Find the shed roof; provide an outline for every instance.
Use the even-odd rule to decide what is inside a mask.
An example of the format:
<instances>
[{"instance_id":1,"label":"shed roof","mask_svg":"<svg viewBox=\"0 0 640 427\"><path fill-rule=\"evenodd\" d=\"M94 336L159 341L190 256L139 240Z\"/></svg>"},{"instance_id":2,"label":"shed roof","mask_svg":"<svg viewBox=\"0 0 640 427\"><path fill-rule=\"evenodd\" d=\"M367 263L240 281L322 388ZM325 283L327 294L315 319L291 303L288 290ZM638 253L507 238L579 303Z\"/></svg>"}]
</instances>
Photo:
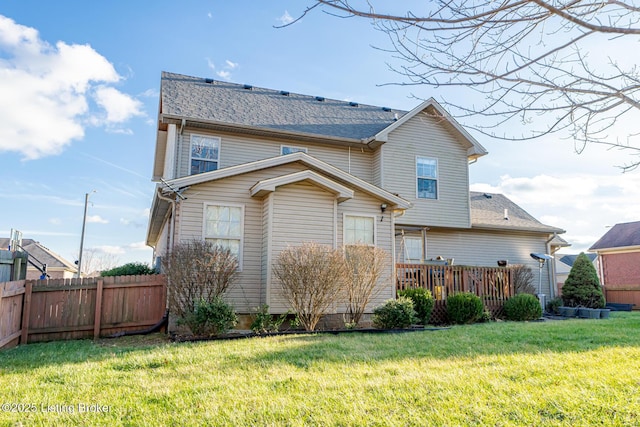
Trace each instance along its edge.
<instances>
[{"instance_id":1,"label":"shed roof","mask_svg":"<svg viewBox=\"0 0 640 427\"><path fill-rule=\"evenodd\" d=\"M597 250L618 248L640 246L640 221L635 222L621 223L615 225L600 238L589 250Z\"/></svg>"},{"instance_id":2,"label":"shed roof","mask_svg":"<svg viewBox=\"0 0 640 427\"><path fill-rule=\"evenodd\" d=\"M519 206L502 194L498 194L478 192L470 192L470 200L472 227L540 232L555 233L564 233L566 230L544 224L539 221Z\"/></svg>"}]
</instances>

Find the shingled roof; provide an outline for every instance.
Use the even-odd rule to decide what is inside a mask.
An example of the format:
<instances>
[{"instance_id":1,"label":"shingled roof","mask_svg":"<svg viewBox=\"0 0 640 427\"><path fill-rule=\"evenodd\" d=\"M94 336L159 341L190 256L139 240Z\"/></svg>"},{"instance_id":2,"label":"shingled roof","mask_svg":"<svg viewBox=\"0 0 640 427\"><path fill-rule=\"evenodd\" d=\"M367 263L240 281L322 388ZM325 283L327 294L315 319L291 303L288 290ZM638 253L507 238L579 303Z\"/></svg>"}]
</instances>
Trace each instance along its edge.
<instances>
[{"instance_id":1,"label":"shingled roof","mask_svg":"<svg viewBox=\"0 0 640 427\"><path fill-rule=\"evenodd\" d=\"M617 248L640 246L640 221L624 223L616 224L595 243L589 250L597 250Z\"/></svg>"},{"instance_id":2,"label":"shingled roof","mask_svg":"<svg viewBox=\"0 0 640 427\"><path fill-rule=\"evenodd\" d=\"M383 107L360 104L353 102L328 99L318 96L302 95L285 91L260 88L252 86L163 72L161 80L161 107L160 112L163 117L186 118L237 126L339 138L343 138L360 141L374 136L403 116L408 112Z\"/></svg>"},{"instance_id":3,"label":"shingled roof","mask_svg":"<svg viewBox=\"0 0 640 427\"><path fill-rule=\"evenodd\" d=\"M540 232L555 233L564 233L565 230L547 225L540 222L519 206L503 195L478 192L470 192L470 202L472 225L473 227Z\"/></svg>"},{"instance_id":4,"label":"shingled roof","mask_svg":"<svg viewBox=\"0 0 640 427\"><path fill-rule=\"evenodd\" d=\"M29 255L42 264L47 264L47 268L56 268L65 269L71 271L75 271L77 267L72 263L43 245L39 242L32 239L23 239L21 247L30 254ZM10 238L0 238L0 248L7 249L10 242Z\"/></svg>"}]
</instances>

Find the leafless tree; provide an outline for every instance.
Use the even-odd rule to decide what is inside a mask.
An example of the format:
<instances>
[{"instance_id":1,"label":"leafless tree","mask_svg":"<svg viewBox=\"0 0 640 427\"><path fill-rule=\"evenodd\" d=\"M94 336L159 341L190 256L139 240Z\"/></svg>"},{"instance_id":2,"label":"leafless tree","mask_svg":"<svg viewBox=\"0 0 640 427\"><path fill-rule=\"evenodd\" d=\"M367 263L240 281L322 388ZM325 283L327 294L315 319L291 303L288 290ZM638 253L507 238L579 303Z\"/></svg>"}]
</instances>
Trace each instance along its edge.
<instances>
[{"instance_id":1,"label":"leafless tree","mask_svg":"<svg viewBox=\"0 0 640 427\"><path fill-rule=\"evenodd\" d=\"M193 240L177 244L163 259L163 269L167 277L169 310L180 318L184 318L195 312L199 302L211 303L223 295L236 278L238 263L236 256L228 249L213 245L209 242L201 240Z\"/></svg>"},{"instance_id":2,"label":"leafless tree","mask_svg":"<svg viewBox=\"0 0 640 427\"><path fill-rule=\"evenodd\" d=\"M504 0L497 2L474 0L435 0L420 6L420 12L400 12L398 3L350 0L315 0L300 15L299 20L314 9L323 9L331 14L343 17L360 17L372 20L375 27L388 35L390 42L388 49L399 62L389 66L403 77L400 85L459 86L479 92L480 104L444 102L453 115L459 118L482 117L472 127L491 137L515 140L529 139L552 134L573 139L579 153L591 142L628 150L635 156L640 155L639 134L625 130L622 121L631 126L640 109L640 72L636 64L637 43L640 32L640 2L629 0ZM519 135L502 133L505 124L518 124ZM623 166L624 171L637 168L640 163L634 156L631 162Z\"/></svg>"},{"instance_id":3,"label":"leafless tree","mask_svg":"<svg viewBox=\"0 0 640 427\"><path fill-rule=\"evenodd\" d=\"M108 270L115 267L119 264L119 257L114 254L101 251L97 248L91 248L83 250L82 274L85 276L99 275L101 271Z\"/></svg>"},{"instance_id":4,"label":"leafless tree","mask_svg":"<svg viewBox=\"0 0 640 427\"><path fill-rule=\"evenodd\" d=\"M322 245L315 242L308 242L299 246L286 248L282 251L273 267L273 272L280 282L285 297L295 312L302 325L309 331L313 331L320 319L340 298L345 271L345 264L343 255L341 250Z\"/></svg>"},{"instance_id":5,"label":"leafless tree","mask_svg":"<svg viewBox=\"0 0 640 427\"><path fill-rule=\"evenodd\" d=\"M355 245L346 247L345 252L346 270L345 283L345 287L347 307L347 319L348 323L356 325L358 324L368 304L381 290L380 281L384 272L388 258L387 254L383 249L366 245Z\"/></svg>"}]
</instances>

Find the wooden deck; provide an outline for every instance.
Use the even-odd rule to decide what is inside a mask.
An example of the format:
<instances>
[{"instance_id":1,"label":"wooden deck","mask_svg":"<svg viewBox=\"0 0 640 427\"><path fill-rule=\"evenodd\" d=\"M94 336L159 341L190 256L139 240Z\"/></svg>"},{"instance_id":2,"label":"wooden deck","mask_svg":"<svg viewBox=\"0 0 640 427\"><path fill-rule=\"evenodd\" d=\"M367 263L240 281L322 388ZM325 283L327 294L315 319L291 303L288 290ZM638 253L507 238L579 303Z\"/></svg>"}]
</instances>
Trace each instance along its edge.
<instances>
[{"instance_id":1,"label":"wooden deck","mask_svg":"<svg viewBox=\"0 0 640 427\"><path fill-rule=\"evenodd\" d=\"M515 294L512 280L511 269L506 267L453 266L434 264L415 264L397 263L396 267L397 281L396 279L397 291L412 288L424 288L430 291L436 302L432 316L432 323L446 323L446 311L445 302L447 297L456 293L469 292L476 294L482 299L486 309L491 311L493 316L501 315L504 301Z\"/></svg>"}]
</instances>

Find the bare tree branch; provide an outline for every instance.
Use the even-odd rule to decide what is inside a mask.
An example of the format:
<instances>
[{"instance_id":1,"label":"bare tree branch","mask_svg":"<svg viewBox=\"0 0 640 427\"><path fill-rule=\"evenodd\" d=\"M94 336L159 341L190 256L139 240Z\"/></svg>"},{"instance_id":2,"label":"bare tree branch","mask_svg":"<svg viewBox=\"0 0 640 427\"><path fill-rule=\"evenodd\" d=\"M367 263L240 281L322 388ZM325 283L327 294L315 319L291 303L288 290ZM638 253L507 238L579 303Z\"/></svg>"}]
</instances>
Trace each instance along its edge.
<instances>
[{"instance_id":1,"label":"bare tree branch","mask_svg":"<svg viewBox=\"0 0 640 427\"><path fill-rule=\"evenodd\" d=\"M496 138L523 140L554 134L574 139L577 149L591 143L627 150L640 156L640 136L624 129L624 123L640 111L640 72L634 62L627 59L633 52L614 49L629 40L636 41L640 33L640 4L635 0L505 0L498 2L485 2L477 0L436 0L427 4L420 15L412 12L398 13L396 3L367 1L347 0L316 0L300 14L299 20L316 8L340 17L358 17L368 19L389 38L390 48L376 48L391 53L395 64L387 66L401 76L401 82L391 83L406 86L459 87L474 90L485 102L475 105L443 101L452 114L460 119L482 117L481 125L466 124L484 134ZM524 134L499 136L497 132L515 122ZM622 170L630 170L640 166L640 159L624 166Z\"/></svg>"}]
</instances>

